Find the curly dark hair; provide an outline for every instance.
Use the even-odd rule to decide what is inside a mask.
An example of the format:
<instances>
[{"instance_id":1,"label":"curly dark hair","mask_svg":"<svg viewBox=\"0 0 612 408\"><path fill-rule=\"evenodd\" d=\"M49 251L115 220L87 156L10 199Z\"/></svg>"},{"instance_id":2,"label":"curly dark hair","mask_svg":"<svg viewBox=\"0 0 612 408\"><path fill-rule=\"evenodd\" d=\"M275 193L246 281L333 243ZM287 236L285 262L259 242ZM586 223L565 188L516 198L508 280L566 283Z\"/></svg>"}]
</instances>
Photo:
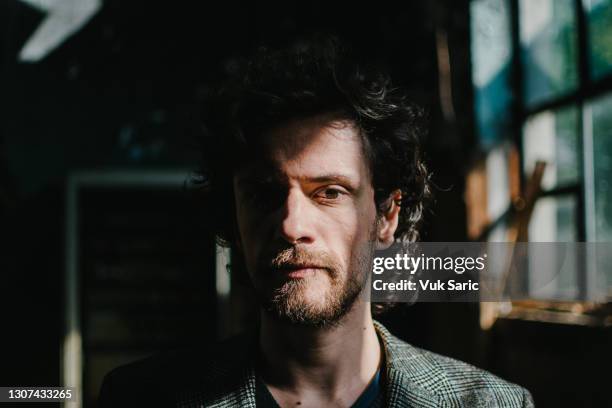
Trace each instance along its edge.
<instances>
[{"instance_id":1,"label":"curly dark hair","mask_svg":"<svg viewBox=\"0 0 612 408\"><path fill-rule=\"evenodd\" d=\"M413 242L419 238L418 228L423 219L425 205L430 195L429 174L422 157L420 141L424 134L424 111L409 101L399 88L393 87L389 77L381 70L363 63L348 51L336 37L315 36L278 47L260 47L247 59L234 61L228 65L230 71L227 80L210 94L204 112L202 145L203 165L195 174L194 182L208 196L206 209L210 229L220 244L228 246L235 242L235 215L232 178L235 170L247 160L251 160L260 148L259 138L266 131L290 120L331 113L336 118L350 121L358 128L363 138L365 150L371 171L376 204L379 213L385 210L390 194L399 189L402 195L396 241Z\"/></svg>"}]
</instances>

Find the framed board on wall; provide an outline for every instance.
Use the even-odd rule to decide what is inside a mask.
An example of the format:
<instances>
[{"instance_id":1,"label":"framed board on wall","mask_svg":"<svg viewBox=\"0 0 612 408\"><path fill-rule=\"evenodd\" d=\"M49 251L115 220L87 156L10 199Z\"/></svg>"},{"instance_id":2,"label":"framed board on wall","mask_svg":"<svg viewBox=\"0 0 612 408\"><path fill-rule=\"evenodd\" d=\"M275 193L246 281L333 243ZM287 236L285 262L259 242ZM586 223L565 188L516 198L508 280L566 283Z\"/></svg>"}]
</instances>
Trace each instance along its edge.
<instances>
[{"instance_id":1,"label":"framed board on wall","mask_svg":"<svg viewBox=\"0 0 612 408\"><path fill-rule=\"evenodd\" d=\"M61 364L63 385L77 388L79 406L87 407L94 406L104 375L115 367L161 351L194 346L204 346L217 338L218 286L215 265L215 244L204 232L197 205L185 191L186 171L111 171L74 173L69 177L66 192L66 266L64 293L65 326Z\"/></svg>"}]
</instances>

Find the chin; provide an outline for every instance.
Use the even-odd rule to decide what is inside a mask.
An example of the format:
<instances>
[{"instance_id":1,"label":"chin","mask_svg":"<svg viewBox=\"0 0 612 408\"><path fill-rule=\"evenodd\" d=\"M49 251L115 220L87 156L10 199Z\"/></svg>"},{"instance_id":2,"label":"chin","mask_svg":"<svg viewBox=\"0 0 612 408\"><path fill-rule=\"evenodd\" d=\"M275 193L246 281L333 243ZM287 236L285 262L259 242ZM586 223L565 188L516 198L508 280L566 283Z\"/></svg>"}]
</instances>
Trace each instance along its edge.
<instances>
[{"instance_id":1,"label":"chin","mask_svg":"<svg viewBox=\"0 0 612 408\"><path fill-rule=\"evenodd\" d=\"M281 310L275 309L267 310L268 315L277 321L296 326L315 328L331 327L337 325L343 315L332 315L315 311L306 306L303 309L298 307L290 310Z\"/></svg>"},{"instance_id":2,"label":"chin","mask_svg":"<svg viewBox=\"0 0 612 408\"><path fill-rule=\"evenodd\" d=\"M339 293L328 285L323 288L318 285L312 285L304 280L286 282L262 303L263 309L268 315L276 320L295 325L317 328L332 326L340 322L342 318L346 315L352 306L357 296L351 293Z\"/></svg>"}]
</instances>

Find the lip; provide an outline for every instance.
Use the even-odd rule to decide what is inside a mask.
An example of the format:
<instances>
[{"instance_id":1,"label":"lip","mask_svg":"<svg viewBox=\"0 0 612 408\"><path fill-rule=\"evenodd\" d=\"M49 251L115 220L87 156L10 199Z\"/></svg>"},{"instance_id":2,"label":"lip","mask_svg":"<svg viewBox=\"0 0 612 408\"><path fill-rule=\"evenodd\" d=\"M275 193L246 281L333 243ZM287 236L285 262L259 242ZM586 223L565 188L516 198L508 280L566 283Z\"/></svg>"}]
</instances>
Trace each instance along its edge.
<instances>
[{"instance_id":1,"label":"lip","mask_svg":"<svg viewBox=\"0 0 612 408\"><path fill-rule=\"evenodd\" d=\"M322 268L315 266L300 266L296 267L284 268L280 270L283 276L293 279L299 279L314 275L317 272L322 270Z\"/></svg>"}]
</instances>

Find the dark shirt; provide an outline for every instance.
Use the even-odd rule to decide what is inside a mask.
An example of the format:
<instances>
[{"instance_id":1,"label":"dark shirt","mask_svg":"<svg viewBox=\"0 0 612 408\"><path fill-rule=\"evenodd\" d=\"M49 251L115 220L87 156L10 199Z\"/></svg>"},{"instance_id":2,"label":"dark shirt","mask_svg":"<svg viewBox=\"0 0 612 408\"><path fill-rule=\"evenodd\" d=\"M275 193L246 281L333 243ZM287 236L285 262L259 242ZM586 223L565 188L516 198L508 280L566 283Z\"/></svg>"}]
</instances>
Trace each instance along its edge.
<instances>
[{"instance_id":1,"label":"dark shirt","mask_svg":"<svg viewBox=\"0 0 612 408\"><path fill-rule=\"evenodd\" d=\"M380 367L372 380L360 396L350 408L382 408L384 405L384 387L382 371ZM280 408L265 384L259 376L257 376L257 383L255 396L256 398L256 406L259 408Z\"/></svg>"}]
</instances>

